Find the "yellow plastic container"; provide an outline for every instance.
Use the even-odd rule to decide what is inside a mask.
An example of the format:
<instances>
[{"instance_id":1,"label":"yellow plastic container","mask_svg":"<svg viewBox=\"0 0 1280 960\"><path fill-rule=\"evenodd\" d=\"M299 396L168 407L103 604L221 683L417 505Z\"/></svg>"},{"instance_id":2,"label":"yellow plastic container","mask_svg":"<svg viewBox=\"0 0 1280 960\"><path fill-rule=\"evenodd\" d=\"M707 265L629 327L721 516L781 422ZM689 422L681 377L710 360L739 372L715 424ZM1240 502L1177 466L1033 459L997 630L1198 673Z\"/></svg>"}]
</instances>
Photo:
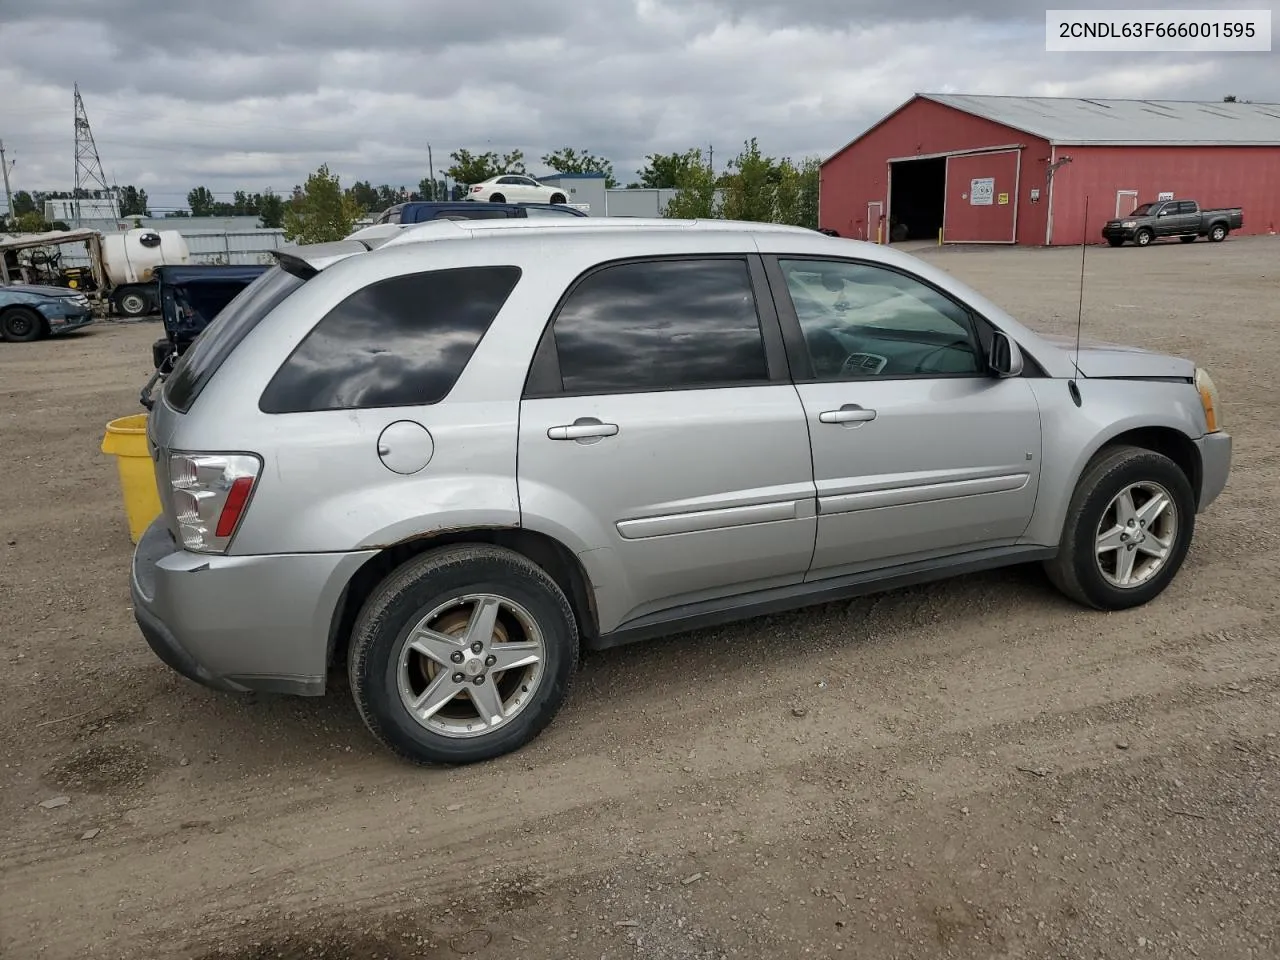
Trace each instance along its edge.
<instances>
[{"instance_id":1,"label":"yellow plastic container","mask_svg":"<svg viewBox=\"0 0 1280 960\"><path fill-rule=\"evenodd\" d=\"M147 413L118 418L108 423L102 444L102 452L114 456L116 460L131 540L136 544L151 522L160 514L161 510L153 462L149 454L146 437Z\"/></svg>"}]
</instances>

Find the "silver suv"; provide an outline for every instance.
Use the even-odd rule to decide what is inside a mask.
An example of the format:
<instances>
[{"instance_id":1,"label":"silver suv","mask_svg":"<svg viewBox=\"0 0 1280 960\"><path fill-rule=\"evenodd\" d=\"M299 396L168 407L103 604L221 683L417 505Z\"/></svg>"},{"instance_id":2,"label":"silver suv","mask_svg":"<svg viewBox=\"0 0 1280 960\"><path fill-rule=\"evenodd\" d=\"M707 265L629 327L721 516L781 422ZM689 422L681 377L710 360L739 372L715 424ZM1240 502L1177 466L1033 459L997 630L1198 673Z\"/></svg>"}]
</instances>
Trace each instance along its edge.
<instances>
[{"instance_id":1,"label":"silver suv","mask_svg":"<svg viewBox=\"0 0 1280 960\"><path fill-rule=\"evenodd\" d=\"M1211 378L1189 361L1120 347L1074 346L1034 333L935 267L891 249L795 228L729 222L567 220L434 222L372 238L289 249L204 332L169 375L148 426L164 512L137 545L131 581L137 620L156 655L185 676L220 690L322 695L330 666L344 663L361 716L384 745L414 761L459 763L496 757L535 738L565 701L581 648L598 649L710 624L1003 565L1039 561L1062 592L1093 608L1113 610L1149 602L1175 577L1191 542L1196 515L1224 489L1232 451Z\"/></svg>"}]
</instances>

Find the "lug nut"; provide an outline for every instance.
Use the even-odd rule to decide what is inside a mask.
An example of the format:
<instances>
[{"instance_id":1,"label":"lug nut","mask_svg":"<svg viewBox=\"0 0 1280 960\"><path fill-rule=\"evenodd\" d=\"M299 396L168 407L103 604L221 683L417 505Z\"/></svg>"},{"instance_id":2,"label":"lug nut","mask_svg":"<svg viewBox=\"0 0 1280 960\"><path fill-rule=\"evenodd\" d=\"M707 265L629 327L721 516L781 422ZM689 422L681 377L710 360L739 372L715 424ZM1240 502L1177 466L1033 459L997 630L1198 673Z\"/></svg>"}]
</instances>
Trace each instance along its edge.
<instances>
[{"instance_id":1,"label":"lug nut","mask_svg":"<svg viewBox=\"0 0 1280 960\"><path fill-rule=\"evenodd\" d=\"M462 683L465 679L464 674L460 672L454 674L452 679L454 683Z\"/></svg>"},{"instance_id":2,"label":"lug nut","mask_svg":"<svg viewBox=\"0 0 1280 960\"><path fill-rule=\"evenodd\" d=\"M486 656L485 662L486 666L493 666L496 662L496 656L492 655Z\"/></svg>"},{"instance_id":3,"label":"lug nut","mask_svg":"<svg viewBox=\"0 0 1280 960\"><path fill-rule=\"evenodd\" d=\"M484 674L479 676L475 677L473 681L475 685L482 685L485 680Z\"/></svg>"},{"instance_id":4,"label":"lug nut","mask_svg":"<svg viewBox=\"0 0 1280 960\"><path fill-rule=\"evenodd\" d=\"M483 651L483 643L479 641L476 641L471 644L471 649L474 653L478 654Z\"/></svg>"},{"instance_id":5,"label":"lug nut","mask_svg":"<svg viewBox=\"0 0 1280 960\"><path fill-rule=\"evenodd\" d=\"M463 652L459 650L451 654L451 658L452 662L457 663L462 663L465 658Z\"/></svg>"}]
</instances>

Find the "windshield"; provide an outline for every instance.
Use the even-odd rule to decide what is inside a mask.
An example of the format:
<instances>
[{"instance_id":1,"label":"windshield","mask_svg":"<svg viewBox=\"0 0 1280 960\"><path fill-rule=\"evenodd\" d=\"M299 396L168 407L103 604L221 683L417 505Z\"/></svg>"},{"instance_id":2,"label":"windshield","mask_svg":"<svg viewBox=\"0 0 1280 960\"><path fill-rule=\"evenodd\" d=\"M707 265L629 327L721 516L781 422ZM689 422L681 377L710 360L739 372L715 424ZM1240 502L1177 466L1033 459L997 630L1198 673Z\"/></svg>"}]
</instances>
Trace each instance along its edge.
<instances>
[{"instance_id":1,"label":"windshield","mask_svg":"<svg viewBox=\"0 0 1280 960\"><path fill-rule=\"evenodd\" d=\"M1139 206L1133 210L1130 216L1136 216L1138 217L1150 215L1151 212L1155 205L1150 203L1146 203Z\"/></svg>"},{"instance_id":2,"label":"windshield","mask_svg":"<svg viewBox=\"0 0 1280 960\"><path fill-rule=\"evenodd\" d=\"M165 385L164 398L175 410L186 413L208 381L236 347L261 320L306 281L275 266L256 279L219 312L197 337L179 359Z\"/></svg>"}]
</instances>

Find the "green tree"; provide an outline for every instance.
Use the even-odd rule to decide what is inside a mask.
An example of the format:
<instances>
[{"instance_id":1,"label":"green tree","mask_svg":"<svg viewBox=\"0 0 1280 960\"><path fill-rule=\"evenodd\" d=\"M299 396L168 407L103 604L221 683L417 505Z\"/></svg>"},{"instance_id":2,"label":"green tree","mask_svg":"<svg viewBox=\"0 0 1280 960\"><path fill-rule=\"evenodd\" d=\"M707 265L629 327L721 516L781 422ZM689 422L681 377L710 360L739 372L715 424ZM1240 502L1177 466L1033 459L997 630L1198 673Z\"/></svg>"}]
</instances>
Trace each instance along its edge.
<instances>
[{"instance_id":1,"label":"green tree","mask_svg":"<svg viewBox=\"0 0 1280 960\"><path fill-rule=\"evenodd\" d=\"M265 229L277 229L283 226L285 207L284 200L269 188L262 194L254 194L261 227Z\"/></svg>"},{"instance_id":2,"label":"green tree","mask_svg":"<svg viewBox=\"0 0 1280 960\"><path fill-rule=\"evenodd\" d=\"M578 151L571 147L565 147L541 157L541 162L555 172L565 174L599 173L605 175L607 188L617 187L618 182L615 178L612 163L604 158L593 155L584 150Z\"/></svg>"},{"instance_id":3,"label":"green tree","mask_svg":"<svg viewBox=\"0 0 1280 960\"><path fill-rule=\"evenodd\" d=\"M706 219L721 216L720 203L716 194L716 177L709 163L703 157L701 150L693 150L690 161L679 174L674 185L678 191L668 204L663 213L665 217L679 219Z\"/></svg>"},{"instance_id":4,"label":"green tree","mask_svg":"<svg viewBox=\"0 0 1280 960\"><path fill-rule=\"evenodd\" d=\"M524 153L521 149L516 149L502 156L500 163L500 172L521 175L527 175Z\"/></svg>"},{"instance_id":5,"label":"green tree","mask_svg":"<svg viewBox=\"0 0 1280 960\"><path fill-rule=\"evenodd\" d=\"M187 196L187 202L193 217L202 217L214 215L215 200L211 191L207 187L199 186L190 191Z\"/></svg>"},{"instance_id":6,"label":"green tree","mask_svg":"<svg viewBox=\"0 0 1280 960\"><path fill-rule=\"evenodd\" d=\"M348 194L344 192L336 174L331 174L326 163L308 177L306 183L295 196L284 213L284 227L286 239L303 244L330 242L342 239L351 233L354 221L363 213Z\"/></svg>"},{"instance_id":7,"label":"green tree","mask_svg":"<svg viewBox=\"0 0 1280 960\"><path fill-rule=\"evenodd\" d=\"M38 207L37 203L30 193L24 190L19 190L13 196L13 204L15 217L23 214L37 211Z\"/></svg>"},{"instance_id":8,"label":"green tree","mask_svg":"<svg viewBox=\"0 0 1280 960\"><path fill-rule=\"evenodd\" d=\"M497 154L491 151L481 154L473 154L464 148L450 154L453 164L445 170L446 176L459 184L468 185L478 183L504 172L501 168L501 160Z\"/></svg>"},{"instance_id":9,"label":"green tree","mask_svg":"<svg viewBox=\"0 0 1280 960\"><path fill-rule=\"evenodd\" d=\"M692 166L702 162L702 151L695 148L684 151L667 154L651 154L646 157L646 167L636 172L640 178L639 184L629 184L627 188L640 187L666 189L678 188L682 179Z\"/></svg>"},{"instance_id":10,"label":"green tree","mask_svg":"<svg viewBox=\"0 0 1280 960\"><path fill-rule=\"evenodd\" d=\"M45 220L42 214L34 209L26 212L16 214L13 225L14 232L23 233L34 233L45 232L52 229L51 224Z\"/></svg>"},{"instance_id":11,"label":"green tree","mask_svg":"<svg viewBox=\"0 0 1280 960\"><path fill-rule=\"evenodd\" d=\"M784 158L777 163L778 177L774 189L774 204L773 219L777 222L818 229L818 184L820 172L820 161L815 158L806 158L797 165L789 158Z\"/></svg>"},{"instance_id":12,"label":"green tree","mask_svg":"<svg viewBox=\"0 0 1280 960\"><path fill-rule=\"evenodd\" d=\"M145 189L139 189L132 185L128 185L119 189L117 197L121 217L149 217L150 213L148 205L148 198Z\"/></svg>"},{"instance_id":13,"label":"green tree","mask_svg":"<svg viewBox=\"0 0 1280 960\"><path fill-rule=\"evenodd\" d=\"M346 191L351 200L365 212L384 208L379 206L379 191L368 180L356 182Z\"/></svg>"},{"instance_id":14,"label":"green tree","mask_svg":"<svg viewBox=\"0 0 1280 960\"><path fill-rule=\"evenodd\" d=\"M776 184L780 178L780 172L774 160L764 155L760 149L756 137L744 142L743 150L729 163L730 172L726 182L723 214L726 219L759 222L770 222L774 220Z\"/></svg>"}]
</instances>

